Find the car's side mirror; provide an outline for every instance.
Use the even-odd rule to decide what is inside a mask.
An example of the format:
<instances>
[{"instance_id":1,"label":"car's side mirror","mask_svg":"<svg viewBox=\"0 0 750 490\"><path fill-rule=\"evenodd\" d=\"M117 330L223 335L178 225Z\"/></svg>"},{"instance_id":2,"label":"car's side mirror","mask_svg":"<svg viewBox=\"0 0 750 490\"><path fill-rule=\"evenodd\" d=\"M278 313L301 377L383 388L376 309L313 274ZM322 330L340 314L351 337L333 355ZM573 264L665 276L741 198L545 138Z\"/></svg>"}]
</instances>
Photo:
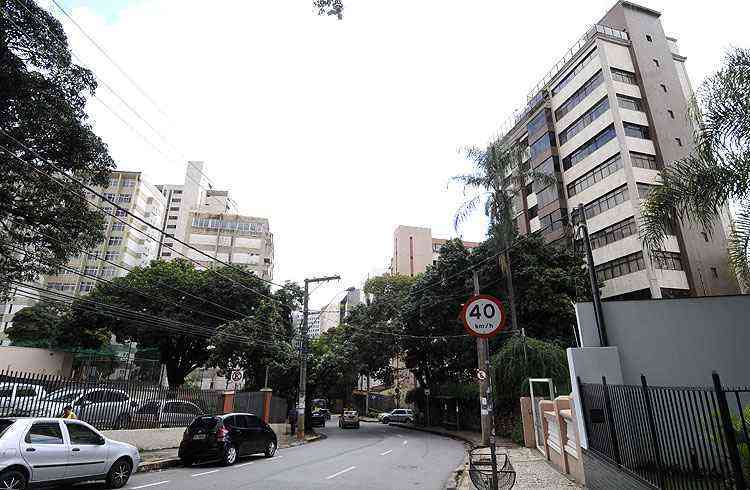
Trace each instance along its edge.
<instances>
[{"instance_id":1,"label":"car's side mirror","mask_svg":"<svg viewBox=\"0 0 750 490\"><path fill-rule=\"evenodd\" d=\"M97 442L98 445L104 445L106 444L106 440L102 437L101 436Z\"/></svg>"}]
</instances>

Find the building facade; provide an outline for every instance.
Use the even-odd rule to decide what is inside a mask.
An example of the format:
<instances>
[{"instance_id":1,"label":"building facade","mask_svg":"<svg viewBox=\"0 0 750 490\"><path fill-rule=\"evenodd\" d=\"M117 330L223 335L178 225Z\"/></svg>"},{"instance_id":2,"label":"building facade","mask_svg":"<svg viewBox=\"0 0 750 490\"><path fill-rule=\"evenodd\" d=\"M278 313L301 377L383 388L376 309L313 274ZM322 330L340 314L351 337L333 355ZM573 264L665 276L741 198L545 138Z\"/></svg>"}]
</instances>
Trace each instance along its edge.
<instances>
[{"instance_id":1,"label":"building facade","mask_svg":"<svg viewBox=\"0 0 750 490\"><path fill-rule=\"evenodd\" d=\"M694 151L693 123L689 116L688 102L693 92L676 39L665 35L659 12L621 0L594 26L586 32L529 95L526 104L513 117L499 139L505 145L517 144L525 149L522 166L557 178L554 184L528 182L516 204L518 231L523 234L539 231L548 242L568 245L571 241L571 216L581 203L587 219L597 276L603 284L602 297L614 299L655 298L738 293L738 285L728 267L726 232L718 219L712 233L676 222L661 250L647 251L639 237L642 199L659 183L659 171Z\"/></svg>"},{"instance_id":2,"label":"building facade","mask_svg":"<svg viewBox=\"0 0 750 490\"><path fill-rule=\"evenodd\" d=\"M263 279L272 280L274 264L274 243L268 219L241 215L236 204L230 197L228 191L214 189L204 172L205 162L190 161L187 167L184 185L158 185L167 201L167 208L162 225L165 235L160 244L159 257L166 261L186 257L199 263L201 267L208 267L214 262L212 258L235 265L246 267ZM192 249L174 240L170 240L170 235L189 245Z\"/></svg>"},{"instance_id":3,"label":"building facade","mask_svg":"<svg viewBox=\"0 0 750 490\"><path fill-rule=\"evenodd\" d=\"M70 296L86 295L96 287L97 278L110 279L126 275L131 268L145 266L158 257L160 234L133 217L107 203L93 194L86 197L117 216L105 215L104 240L96 248L73 259L56 275L41 277L38 283L30 286L43 288ZM156 227L161 227L165 213L166 200L160 191L146 180L142 172L112 171L108 187L96 188L98 192L139 218ZM18 287L15 298L0 307L2 312L2 331L11 326L13 317L18 310L37 302L27 296L38 296L38 290Z\"/></svg>"},{"instance_id":4,"label":"building facade","mask_svg":"<svg viewBox=\"0 0 750 490\"><path fill-rule=\"evenodd\" d=\"M413 276L425 272L427 266L436 264L441 246L446 243L447 239L434 238L430 228L399 225L395 230L393 236L393 253L390 264L390 273ZM479 245L475 242L463 241L464 247L471 249Z\"/></svg>"}]
</instances>

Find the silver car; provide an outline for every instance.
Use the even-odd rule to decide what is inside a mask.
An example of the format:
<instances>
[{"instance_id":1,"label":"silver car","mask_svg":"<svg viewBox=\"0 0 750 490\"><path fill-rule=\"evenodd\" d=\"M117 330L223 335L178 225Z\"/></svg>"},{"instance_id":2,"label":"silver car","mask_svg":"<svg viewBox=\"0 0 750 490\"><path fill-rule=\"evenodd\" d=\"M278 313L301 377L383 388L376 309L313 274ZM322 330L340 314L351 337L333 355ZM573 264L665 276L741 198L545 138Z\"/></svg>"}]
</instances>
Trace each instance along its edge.
<instances>
[{"instance_id":1,"label":"silver car","mask_svg":"<svg viewBox=\"0 0 750 490\"><path fill-rule=\"evenodd\" d=\"M204 414L204 411L194 403L182 400L173 400L151 400L143 404L133 413L130 428L177 427L187 427L198 416Z\"/></svg>"},{"instance_id":2,"label":"silver car","mask_svg":"<svg viewBox=\"0 0 750 490\"><path fill-rule=\"evenodd\" d=\"M0 418L0 488L19 490L32 486L95 480L106 480L108 488L121 488L126 484L131 474L141 461L137 448L132 445L108 439L87 423L76 420L41 418Z\"/></svg>"},{"instance_id":3,"label":"silver car","mask_svg":"<svg viewBox=\"0 0 750 490\"><path fill-rule=\"evenodd\" d=\"M415 417L412 409L395 409L381 418L381 423L388 424L392 422L410 424L414 422Z\"/></svg>"},{"instance_id":4,"label":"silver car","mask_svg":"<svg viewBox=\"0 0 750 490\"><path fill-rule=\"evenodd\" d=\"M53 392L36 404L35 409L28 411L24 411L18 414L35 417L60 417L66 405L70 405L79 419L100 427L112 427L116 429L128 427L133 409L136 404L132 402L127 392L121 390L105 388L77 389L66 388Z\"/></svg>"},{"instance_id":5,"label":"silver car","mask_svg":"<svg viewBox=\"0 0 750 490\"><path fill-rule=\"evenodd\" d=\"M27 410L35 405L47 395L46 391L42 386L33 384L23 383L6 382L0 384L0 416L8 416L17 415L19 411Z\"/></svg>"}]
</instances>

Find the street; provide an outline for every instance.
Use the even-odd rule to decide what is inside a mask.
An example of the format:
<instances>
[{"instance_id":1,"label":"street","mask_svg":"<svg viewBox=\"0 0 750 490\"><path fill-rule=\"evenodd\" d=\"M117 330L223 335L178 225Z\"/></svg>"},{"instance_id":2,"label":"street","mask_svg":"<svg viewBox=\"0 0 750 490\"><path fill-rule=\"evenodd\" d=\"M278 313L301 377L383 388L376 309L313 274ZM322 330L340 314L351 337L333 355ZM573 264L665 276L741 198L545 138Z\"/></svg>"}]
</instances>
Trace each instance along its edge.
<instances>
[{"instance_id":1,"label":"street","mask_svg":"<svg viewBox=\"0 0 750 490\"><path fill-rule=\"evenodd\" d=\"M126 487L133 490L150 488L187 490L208 489L320 489L343 488L401 489L408 488L441 489L452 471L463 461L465 450L462 443L444 437L397 427L363 422L360 429L339 429L335 415L326 427L315 430L329 437L322 441L286 449L280 449L275 457L268 459L258 456L240 460L235 466L225 467L209 464L134 475ZM84 484L66 487L72 489L103 489L101 484Z\"/></svg>"}]
</instances>

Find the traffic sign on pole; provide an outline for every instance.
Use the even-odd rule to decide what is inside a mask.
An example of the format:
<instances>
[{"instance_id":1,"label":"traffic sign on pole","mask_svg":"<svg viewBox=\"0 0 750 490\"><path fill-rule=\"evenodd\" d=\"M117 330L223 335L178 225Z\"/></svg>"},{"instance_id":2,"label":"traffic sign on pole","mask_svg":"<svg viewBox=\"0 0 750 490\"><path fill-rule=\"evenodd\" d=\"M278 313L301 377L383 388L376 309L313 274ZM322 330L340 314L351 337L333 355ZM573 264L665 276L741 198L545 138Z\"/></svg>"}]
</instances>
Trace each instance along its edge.
<instances>
[{"instance_id":1,"label":"traffic sign on pole","mask_svg":"<svg viewBox=\"0 0 750 490\"><path fill-rule=\"evenodd\" d=\"M505 328L507 320L502 303L499 299L489 295L477 294L467 300L462 309L460 316L464 324L465 330L471 335L475 337L488 338L495 336Z\"/></svg>"},{"instance_id":2,"label":"traffic sign on pole","mask_svg":"<svg viewBox=\"0 0 750 490\"><path fill-rule=\"evenodd\" d=\"M477 369L476 375L477 375L478 380L483 381L487 379L487 372L481 369Z\"/></svg>"},{"instance_id":3,"label":"traffic sign on pole","mask_svg":"<svg viewBox=\"0 0 750 490\"><path fill-rule=\"evenodd\" d=\"M243 372L240 370L233 370L231 374L231 380L234 382L238 382L242 381L243 377Z\"/></svg>"}]
</instances>

